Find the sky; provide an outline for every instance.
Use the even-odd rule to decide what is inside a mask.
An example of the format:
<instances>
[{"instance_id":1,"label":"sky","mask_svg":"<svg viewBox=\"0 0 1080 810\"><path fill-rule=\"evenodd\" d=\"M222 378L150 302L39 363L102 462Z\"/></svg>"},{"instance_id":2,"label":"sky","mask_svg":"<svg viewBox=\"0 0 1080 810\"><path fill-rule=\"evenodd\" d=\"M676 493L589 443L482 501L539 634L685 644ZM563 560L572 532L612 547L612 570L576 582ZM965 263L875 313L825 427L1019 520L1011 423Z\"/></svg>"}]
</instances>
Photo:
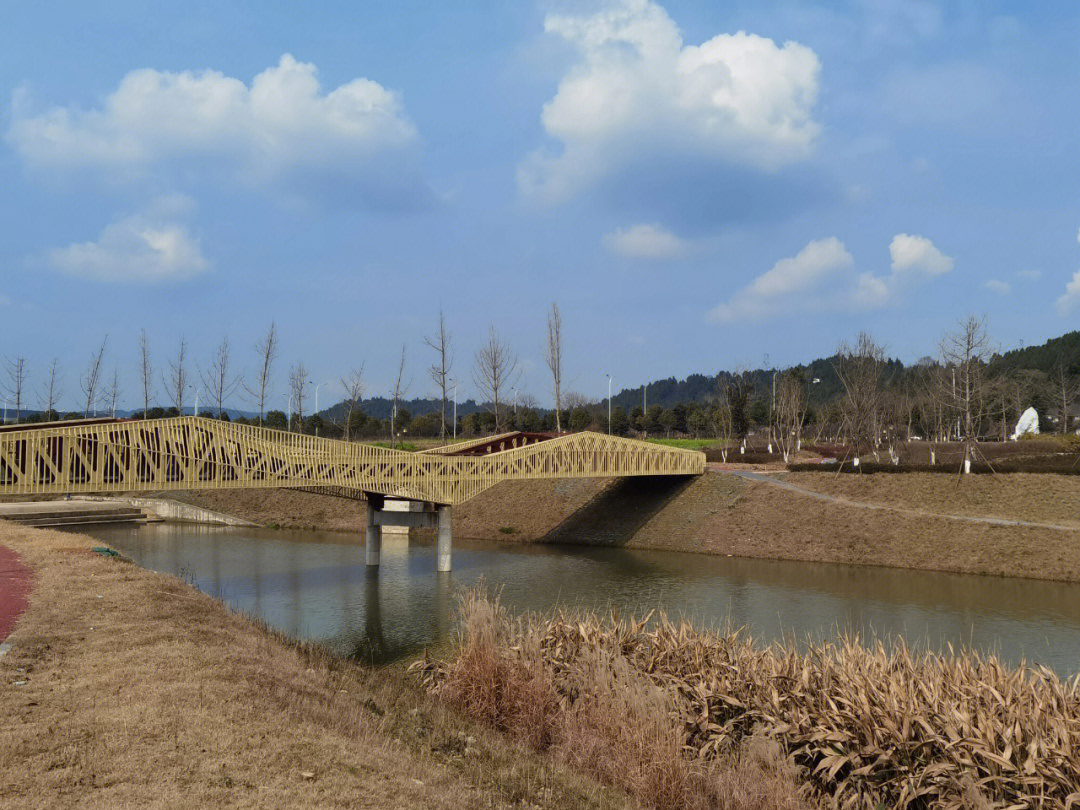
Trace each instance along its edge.
<instances>
[{"instance_id":1,"label":"sky","mask_svg":"<svg viewBox=\"0 0 1080 810\"><path fill-rule=\"evenodd\" d=\"M159 371L184 338L193 362L206 369L218 342L228 337L236 371L254 371L257 339L275 321L281 337L274 397L286 408L288 367L303 360L325 405L341 397L340 377L362 364L369 397L389 394L404 343L410 396L433 394L424 339L445 312L462 399L475 395L472 357L491 326L521 359L520 390L551 400L543 355L547 309L557 300L563 316L565 387L594 398L653 379L744 366L796 364L829 354L864 329L905 362L933 353L942 334L967 314L982 315L1001 349L1036 343L1080 326L1080 72L1076 62L1080 9L1076 4L886 0L808 3L615 0L596 3L429 3L397 1L361 3L185 3L164 11L141 3L4 3L0 55L0 357L26 357L33 391L58 357L69 406L78 401L79 375L107 334L106 374L118 368L126 402L137 401L138 334L145 328Z\"/></svg>"}]
</instances>

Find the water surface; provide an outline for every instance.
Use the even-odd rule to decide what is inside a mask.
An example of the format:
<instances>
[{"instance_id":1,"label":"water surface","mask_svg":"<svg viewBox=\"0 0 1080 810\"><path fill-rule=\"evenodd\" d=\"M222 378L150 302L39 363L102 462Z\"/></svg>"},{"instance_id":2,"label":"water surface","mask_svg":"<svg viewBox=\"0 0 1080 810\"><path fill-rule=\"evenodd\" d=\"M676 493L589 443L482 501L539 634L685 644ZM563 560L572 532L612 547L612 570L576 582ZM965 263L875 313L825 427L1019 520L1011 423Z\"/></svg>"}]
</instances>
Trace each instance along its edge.
<instances>
[{"instance_id":1,"label":"water surface","mask_svg":"<svg viewBox=\"0 0 1080 810\"><path fill-rule=\"evenodd\" d=\"M912 644L940 648L945 644L999 653L1005 660L1046 664L1066 676L1080 671L1080 584L831 564L762 560L585 546L527 546L455 539L452 573L437 574L432 544L389 535L383 539L382 564L377 571L364 566L364 548L353 535L328 532L225 528L180 524L150 524L137 527L102 527L92 532L146 568L181 576L236 609L258 617L291 636L323 643L339 654L378 663L389 662L445 642L452 633L457 591L482 581L501 590L503 602L513 611L546 610L558 605L641 614L658 607L673 617L685 616L706 627L746 626L761 642L792 634L798 638L832 636L838 629L855 630L865 638L903 638Z\"/></svg>"}]
</instances>

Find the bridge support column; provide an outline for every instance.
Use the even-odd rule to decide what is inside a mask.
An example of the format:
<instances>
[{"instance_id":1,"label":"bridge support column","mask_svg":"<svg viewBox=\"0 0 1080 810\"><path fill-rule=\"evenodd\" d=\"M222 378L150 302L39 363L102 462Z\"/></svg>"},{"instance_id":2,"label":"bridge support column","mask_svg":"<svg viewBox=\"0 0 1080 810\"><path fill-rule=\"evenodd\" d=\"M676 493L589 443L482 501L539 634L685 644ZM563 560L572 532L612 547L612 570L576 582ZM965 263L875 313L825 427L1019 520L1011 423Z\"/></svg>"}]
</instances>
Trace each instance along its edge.
<instances>
[{"instance_id":1,"label":"bridge support column","mask_svg":"<svg viewBox=\"0 0 1080 810\"><path fill-rule=\"evenodd\" d=\"M382 527L377 521L377 514L383 507L383 498L368 494L367 515L365 538L365 560L367 566L376 567L380 565L382 531Z\"/></svg>"},{"instance_id":2,"label":"bridge support column","mask_svg":"<svg viewBox=\"0 0 1080 810\"><path fill-rule=\"evenodd\" d=\"M451 568L452 530L452 508L448 505L438 505L437 510L437 571L442 572L449 572Z\"/></svg>"}]
</instances>

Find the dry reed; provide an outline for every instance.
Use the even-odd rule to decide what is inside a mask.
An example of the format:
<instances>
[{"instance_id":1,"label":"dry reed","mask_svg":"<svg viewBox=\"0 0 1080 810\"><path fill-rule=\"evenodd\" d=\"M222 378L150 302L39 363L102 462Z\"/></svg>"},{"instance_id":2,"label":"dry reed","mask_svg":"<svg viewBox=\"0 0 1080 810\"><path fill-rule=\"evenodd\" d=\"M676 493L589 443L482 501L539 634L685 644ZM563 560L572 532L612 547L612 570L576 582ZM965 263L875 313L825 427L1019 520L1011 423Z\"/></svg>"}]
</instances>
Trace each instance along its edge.
<instances>
[{"instance_id":1,"label":"dry reed","mask_svg":"<svg viewBox=\"0 0 1080 810\"><path fill-rule=\"evenodd\" d=\"M508 619L496 600L473 593L464 599L463 655L450 662L421 661L413 666L430 688L467 709L478 649L485 649L486 671L500 669L504 689L523 679L532 691L489 698L495 716L501 699L512 716L523 701L543 693L543 743L576 766L626 788L644 805L658 807L737 806L727 802L732 764L747 758L748 747L768 739L784 753L776 759L777 785L795 782L784 761L794 764L806 792L815 799L843 808L911 807L922 808L1068 808L1080 801L1080 685L1041 667L1006 667L992 655L915 652L902 643L868 648L853 636L802 648L790 642L761 648L743 633L713 634L660 617L654 621L559 614Z\"/></svg>"}]
</instances>

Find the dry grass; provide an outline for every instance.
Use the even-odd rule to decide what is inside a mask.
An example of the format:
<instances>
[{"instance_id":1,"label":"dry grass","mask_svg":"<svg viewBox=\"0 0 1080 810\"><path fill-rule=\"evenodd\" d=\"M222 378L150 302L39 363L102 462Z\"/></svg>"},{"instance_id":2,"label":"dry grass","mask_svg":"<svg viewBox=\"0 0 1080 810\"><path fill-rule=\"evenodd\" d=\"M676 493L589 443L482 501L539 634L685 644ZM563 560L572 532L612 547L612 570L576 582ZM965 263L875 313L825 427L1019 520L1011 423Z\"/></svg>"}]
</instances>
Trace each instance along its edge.
<instances>
[{"instance_id":1,"label":"dry grass","mask_svg":"<svg viewBox=\"0 0 1080 810\"><path fill-rule=\"evenodd\" d=\"M546 679L560 709L551 719L550 748L561 758L609 782L623 785L646 806L667 808L717 806L801 806L795 779L817 801L844 808L910 807L933 808L1027 807L1068 808L1080 799L1080 684L1062 681L1048 669L1006 668L994 658L970 654L913 653L904 646L865 648L851 637L801 651L790 643L761 649L745 636L702 633L684 624L559 616L511 621L494 604L475 597L465 603L465 648L484 643L501 668L526 671L530 680ZM414 667L433 690L453 702L469 691L470 659L463 657L448 663L420 662ZM760 797L748 805L748 790L755 785ZM779 745L784 757L764 748Z\"/></svg>"},{"instance_id":2,"label":"dry grass","mask_svg":"<svg viewBox=\"0 0 1080 810\"><path fill-rule=\"evenodd\" d=\"M291 643L175 579L86 552L94 542L90 538L13 526L0 521L0 542L15 549L36 572L31 604L9 639L14 647L0 662L0 803L6 808L79 807L559 807L623 807L625 798L517 746L431 701L398 670L373 671L311 647Z\"/></svg>"},{"instance_id":3,"label":"dry grass","mask_svg":"<svg viewBox=\"0 0 1080 810\"><path fill-rule=\"evenodd\" d=\"M671 718L678 711L671 692L640 671L619 650L605 645L579 645L573 660L556 658L561 647L552 648L551 626L533 619L511 620L496 600L471 591L463 597L461 646L458 656L448 664L420 661L413 667L433 690L454 707L605 783L623 787L645 808L701 808L801 810L810 806L799 794L795 768L780 754L777 744L758 735L721 757L705 758L686 755L688 739L684 726Z\"/></svg>"},{"instance_id":4,"label":"dry grass","mask_svg":"<svg viewBox=\"0 0 1080 810\"><path fill-rule=\"evenodd\" d=\"M783 475L783 479L806 489L862 501L931 512L1073 525L1080 529L1080 513L1075 506L1080 500L1080 476L1016 473L993 475L971 475L960 478L954 475L917 472L890 474L843 475L794 472Z\"/></svg>"}]
</instances>

